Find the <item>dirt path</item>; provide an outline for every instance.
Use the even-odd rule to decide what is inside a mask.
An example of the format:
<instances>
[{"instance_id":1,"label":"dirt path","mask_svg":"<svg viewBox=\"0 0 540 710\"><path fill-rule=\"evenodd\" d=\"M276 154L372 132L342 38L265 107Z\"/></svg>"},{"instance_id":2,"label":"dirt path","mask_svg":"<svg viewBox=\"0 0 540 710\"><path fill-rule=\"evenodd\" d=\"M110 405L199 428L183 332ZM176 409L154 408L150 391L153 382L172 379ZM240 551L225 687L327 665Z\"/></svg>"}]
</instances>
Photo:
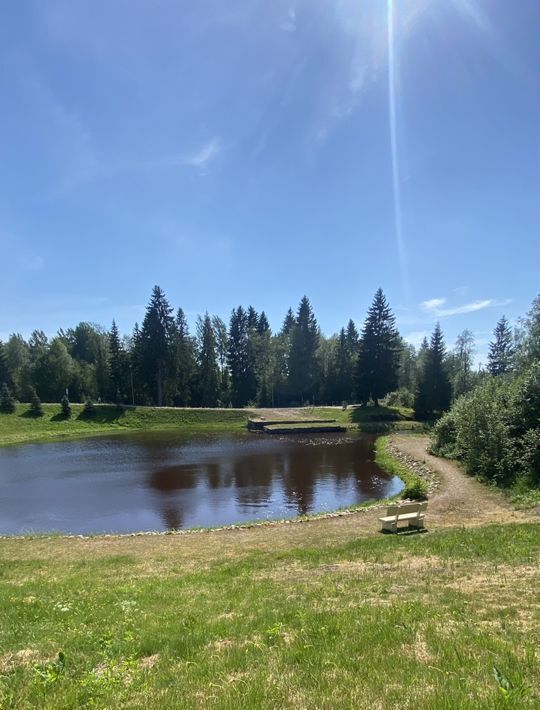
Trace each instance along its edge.
<instances>
[{"instance_id":1,"label":"dirt path","mask_svg":"<svg viewBox=\"0 0 540 710\"><path fill-rule=\"evenodd\" d=\"M436 473L441 482L429 499L427 521L431 527L443 527L460 525L474 526L492 523L516 522L539 519L538 515L533 512L516 511L501 492L490 488L469 476L453 461L433 456L427 453L428 438L394 435L390 440L403 454L424 463Z\"/></svg>"}]
</instances>

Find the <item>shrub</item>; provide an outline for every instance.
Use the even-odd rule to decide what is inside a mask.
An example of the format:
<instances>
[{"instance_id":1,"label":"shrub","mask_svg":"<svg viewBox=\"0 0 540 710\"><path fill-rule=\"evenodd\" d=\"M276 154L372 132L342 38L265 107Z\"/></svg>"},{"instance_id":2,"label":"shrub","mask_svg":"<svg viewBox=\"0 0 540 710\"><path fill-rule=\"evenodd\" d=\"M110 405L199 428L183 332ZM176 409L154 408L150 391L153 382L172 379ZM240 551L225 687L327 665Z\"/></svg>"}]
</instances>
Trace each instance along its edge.
<instances>
[{"instance_id":1,"label":"shrub","mask_svg":"<svg viewBox=\"0 0 540 710\"><path fill-rule=\"evenodd\" d=\"M69 400L67 395L65 393L61 400L61 413L63 417L67 419L71 418L72 412Z\"/></svg>"},{"instance_id":2,"label":"shrub","mask_svg":"<svg viewBox=\"0 0 540 710\"><path fill-rule=\"evenodd\" d=\"M403 490L401 495L403 499L421 500L425 500L427 498L428 488L427 483L421 479L417 478L416 480L409 482Z\"/></svg>"},{"instance_id":3,"label":"shrub","mask_svg":"<svg viewBox=\"0 0 540 710\"><path fill-rule=\"evenodd\" d=\"M540 364L535 363L520 377L489 377L474 389L456 401L449 412L442 417L434 427L431 448L435 454L461 459L468 473L503 486L512 485L518 478L525 478L533 485L540 486Z\"/></svg>"},{"instance_id":4,"label":"shrub","mask_svg":"<svg viewBox=\"0 0 540 710\"><path fill-rule=\"evenodd\" d=\"M15 401L6 383L3 383L0 392L0 411L4 413L11 413L15 412Z\"/></svg>"},{"instance_id":5,"label":"shrub","mask_svg":"<svg viewBox=\"0 0 540 710\"><path fill-rule=\"evenodd\" d=\"M41 417L44 413L40 398L37 394L36 389L32 388L29 410L28 411L31 416L37 417Z\"/></svg>"},{"instance_id":6,"label":"shrub","mask_svg":"<svg viewBox=\"0 0 540 710\"><path fill-rule=\"evenodd\" d=\"M94 416L96 412L96 409L94 403L91 398L87 398L84 404L83 410L83 414L88 417Z\"/></svg>"}]
</instances>

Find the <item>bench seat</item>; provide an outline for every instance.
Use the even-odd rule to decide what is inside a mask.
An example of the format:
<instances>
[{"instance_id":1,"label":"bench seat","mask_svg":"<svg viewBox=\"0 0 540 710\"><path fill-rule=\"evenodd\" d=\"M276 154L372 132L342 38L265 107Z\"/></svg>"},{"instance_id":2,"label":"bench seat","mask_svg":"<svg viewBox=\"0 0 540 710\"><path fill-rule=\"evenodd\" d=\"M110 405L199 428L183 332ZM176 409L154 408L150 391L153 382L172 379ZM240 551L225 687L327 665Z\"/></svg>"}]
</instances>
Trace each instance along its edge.
<instances>
[{"instance_id":1,"label":"bench seat","mask_svg":"<svg viewBox=\"0 0 540 710\"><path fill-rule=\"evenodd\" d=\"M378 518L382 525L382 530L393 532L397 532L399 523L406 523L409 527L413 527L418 529L424 527L425 511L427 507L427 501L420 503L408 503L400 505L395 505L387 507L386 515Z\"/></svg>"}]
</instances>

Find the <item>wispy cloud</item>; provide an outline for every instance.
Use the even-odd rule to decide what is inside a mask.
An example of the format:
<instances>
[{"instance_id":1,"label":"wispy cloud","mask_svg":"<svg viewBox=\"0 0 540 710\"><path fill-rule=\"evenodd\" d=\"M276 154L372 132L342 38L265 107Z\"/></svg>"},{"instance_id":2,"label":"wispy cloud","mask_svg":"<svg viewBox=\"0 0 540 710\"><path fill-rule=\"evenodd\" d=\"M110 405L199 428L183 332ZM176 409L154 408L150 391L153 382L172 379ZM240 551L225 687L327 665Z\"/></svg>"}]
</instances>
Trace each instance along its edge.
<instances>
[{"instance_id":1,"label":"wispy cloud","mask_svg":"<svg viewBox=\"0 0 540 710\"><path fill-rule=\"evenodd\" d=\"M294 8L290 8L288 11L286 20L281 24L281 29L285 32L294 33L296 30L296 11Z\"/></svg>"},{"instance_id":2,"label":"wispy cloud","mask_svg":"<svg viewBox=\"0 0 540 710\"><path fill-rule=\"evenodd\" d=\"M423 310L437 317L445 317L470 313L482 310L486 308L497 306L504 306L511 302L511 299L488 299L478 300L457 306L446 308L442 308L446 302L446 298L434 298L422 302L421 306Z\"/></svg>"},{"instance_id":3,"label":"wispy cloud","mask_svg":"<svg viewBox=\"0 0 540 710\"><path fill-rule=\"evenodd\" d=\"M223 148L221 139L216 136L210 140L197 152L184 160L185 164L189 165L202 171L204 171L211 162L222 152Z\"/></svg>"}]
</instances>

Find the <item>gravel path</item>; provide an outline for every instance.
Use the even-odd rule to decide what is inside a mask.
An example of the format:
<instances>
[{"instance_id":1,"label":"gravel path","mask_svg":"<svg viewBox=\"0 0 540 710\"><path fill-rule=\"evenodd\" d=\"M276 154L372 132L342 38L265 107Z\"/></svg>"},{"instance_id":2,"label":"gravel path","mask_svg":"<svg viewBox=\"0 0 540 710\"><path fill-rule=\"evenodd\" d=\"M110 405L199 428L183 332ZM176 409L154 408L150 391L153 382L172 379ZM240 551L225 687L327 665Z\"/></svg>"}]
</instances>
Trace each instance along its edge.
<instances>
[{"instance_id":1,"label":"gravel path","mask_svg":"<svg viewBox=\"0 0 540 710\"><path fill-rule=\"evenodd\" d=\"M459 465L453 461L433 456L427 453L428 438L396 435L390 438L392 444L407 457L426 464L438 476L439 484L429 498L426 526L441 527L461 525L474 526L492 523L518 522L539 520L538 514L533 511L517 511L500 491L492 489L467 475Z\"/></svg>"}]
</instances>

